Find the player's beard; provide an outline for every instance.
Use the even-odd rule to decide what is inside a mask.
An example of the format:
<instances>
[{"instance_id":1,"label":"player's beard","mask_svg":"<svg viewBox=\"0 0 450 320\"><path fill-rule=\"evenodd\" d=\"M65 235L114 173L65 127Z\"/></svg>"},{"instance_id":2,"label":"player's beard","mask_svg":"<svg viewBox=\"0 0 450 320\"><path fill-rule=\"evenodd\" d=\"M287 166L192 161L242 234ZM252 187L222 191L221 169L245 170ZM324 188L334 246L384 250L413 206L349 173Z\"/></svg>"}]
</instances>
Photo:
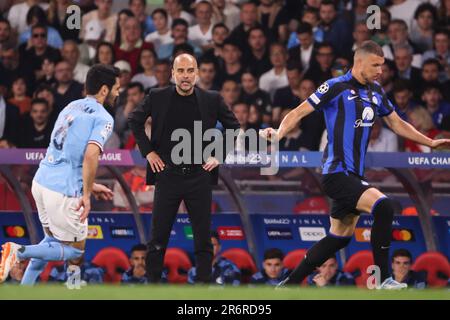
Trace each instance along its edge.
<instances>
[{"instance_id":1,"label":"player's beard","mask_svg":"<svg viewBox=\"0 0 450 320\"><path fill-rule=\"evenodd\" d=\"M105 99L104 104L105 107L110 107L112 108L114 106L117 96L113 96L111 93L111 91L109 91L109 92Z\"/></svg>"}]
</instances>

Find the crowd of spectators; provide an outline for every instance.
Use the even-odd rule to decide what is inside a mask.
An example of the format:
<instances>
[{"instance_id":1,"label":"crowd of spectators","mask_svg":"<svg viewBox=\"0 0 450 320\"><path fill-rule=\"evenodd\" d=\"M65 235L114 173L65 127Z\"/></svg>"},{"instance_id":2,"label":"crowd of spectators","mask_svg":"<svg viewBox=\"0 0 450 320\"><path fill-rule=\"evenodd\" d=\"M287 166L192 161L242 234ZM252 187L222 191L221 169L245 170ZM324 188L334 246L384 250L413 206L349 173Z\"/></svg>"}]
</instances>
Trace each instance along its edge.
<instances>
[{"instance_id":1,"label":"crowd of spectators","mask_svg":"<svg viewBox=\"0 0 450 320\"><path fill-rule=\"evenodd\" d=\"M380 83L402 117L431 138L448 130L450 73L449 28L450 6L449 1L393 0L307 0L303 1L281 0L163 0L159 6L147 5L146 0L85 0L81 1L61 0L7 0L0 7L0 147L44 148L48 145L51 131L59 113L70 101L84 97L83 83L90 65L97 63L114 65L120 69L121 94L114 105L107 108L115 119L114 135L108 142L108 147L134 149L136 144L126 122L127 116L150 89L171 85L171 62L177 54L185 52L195 55L199 62L199 79L197 84L200 88L219 91L244 128L260 129L269 126L277 127L284 115L311 94L325 80L351 70L353 51L365 40L372 39L382 46L386 58ZM306 119L280 143L280 150L319 150L326 138L323 134L325 126L322 114L318 113ZM397 141L381 122L372 135L369 150L427 152L432 151L408 141ZM367 7L375 4L381 8L379 28L369 29ZM79 5L81 12L79 28L73 26L75 19L73 11L67 9L72 5Z\"/></svg>"}]
</instances>

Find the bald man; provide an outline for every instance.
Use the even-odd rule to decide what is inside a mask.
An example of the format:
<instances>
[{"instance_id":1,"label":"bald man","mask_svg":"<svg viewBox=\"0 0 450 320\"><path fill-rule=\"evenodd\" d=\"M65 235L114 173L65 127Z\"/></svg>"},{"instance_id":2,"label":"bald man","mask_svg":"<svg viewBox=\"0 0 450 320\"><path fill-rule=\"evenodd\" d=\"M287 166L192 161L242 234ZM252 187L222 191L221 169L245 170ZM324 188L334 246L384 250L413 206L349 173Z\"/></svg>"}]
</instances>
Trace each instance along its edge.
<instances>
[{"instance_id":1,"label":"bald man","mask_svg":"<svg viewBox=\"0 0 450 320\"><path fill-rule=\"evenodd\" d=\"M150 284L160 282L164 257L170 234L180 203L184 200L192 226L193 231L197 276L195 280L198 283L209 283L211 279L213 252L210 236L211 214L212 184L217 184L219 160L203 152L205 144L202 140L204 130L215 128L217 121L221 122L224 128L238 130L240 126L233 114L227 107L218 92L206 91L194 86L199 76L196 58L188 54L181 54L175 58L172 70L172 77L176 85L164 88L152 89L137 108L129 116L129 124L142 154L147 160L147 184L155 184L155 189L151 236L148 246L146 266ZM145 123L148 117L152 117L151 139L145 133ZM179 144L189 140L187 147L180 151ZM189 134L189 139L174 137L178 134ZM197 129L201 124L201 137ZM194 124L196 129L194 134Z\"/></svg>"}]
</instances>

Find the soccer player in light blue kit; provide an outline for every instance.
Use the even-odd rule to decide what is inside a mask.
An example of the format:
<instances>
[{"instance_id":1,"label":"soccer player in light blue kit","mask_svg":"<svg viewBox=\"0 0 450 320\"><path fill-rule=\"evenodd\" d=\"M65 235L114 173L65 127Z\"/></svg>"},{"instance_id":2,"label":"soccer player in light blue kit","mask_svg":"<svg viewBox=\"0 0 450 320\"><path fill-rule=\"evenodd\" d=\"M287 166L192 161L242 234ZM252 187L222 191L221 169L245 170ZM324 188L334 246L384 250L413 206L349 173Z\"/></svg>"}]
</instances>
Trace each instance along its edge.
<instances>
[{"instance_id":1,"label":"soccer player in light blue kit","mask_svg":"<svg viewBox=\"0 0 450 320\"><path fill-rule=\"evenodd\" d=\"M13 265L19 260L31 259L21 283L25 285L33 285L45 267L48 261L55 261L64 260L73 265L81 264L88 228L87 218L91 208L90 201L91 195L105 199L112 199L112 191L103 185L94 183L100 155L103 151L103 146L110 136L113 128L113 119L103 106L104 103L112 105L119 92L119 71L113 67L99 64L92 67L88 72L85 86L87 97L70 103L59 115L52 133L50 144L47 150L46 156L41 162L32 184L32 193L35 200L40 220L44 229L45 237L39 244L23 246L10 242L3 244L0 265L0 283L6 280Z\"/></svg>"}]
</instances>

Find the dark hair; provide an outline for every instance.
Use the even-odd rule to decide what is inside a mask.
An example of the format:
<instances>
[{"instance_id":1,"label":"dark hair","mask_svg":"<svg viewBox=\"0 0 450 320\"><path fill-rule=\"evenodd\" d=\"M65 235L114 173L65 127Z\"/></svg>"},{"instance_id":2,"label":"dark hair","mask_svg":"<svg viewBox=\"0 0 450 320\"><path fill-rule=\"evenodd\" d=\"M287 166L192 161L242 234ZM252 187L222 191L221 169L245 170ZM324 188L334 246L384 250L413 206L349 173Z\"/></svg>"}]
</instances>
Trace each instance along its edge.
<instances>
[{"instance_id":1,"label":"dark hair","mask_svg":"<svg viewBox=\"0 0 450 320\"><path fill-rule=\"evenodd\" d=\"M118 16L122 15L120 14L125 14L129 17L134 17L134 16L133 12L129 9L127 8L123 8L125 9L120 10L117 15Z\"/></svg>"},{"instance_id":2,"label":"dark hair","mask_svg":"<svg viewBox=\"0 0 450 320\"><path fill-rule=\"evenodd\" d=\"M168 68L171 68L171 64L170 60L166 59L159 59L155 62L155 66L160 65L166 65L170 67Z\"/></svg>"},{"instance_id":3,"label":"dark hair","mask_svg":"<svg viewBox=\"0 0 450 320\"><path fill-rule=\"evenodd\" d=\"M142 86L142 83L136 81L134 82L129 83L129 86L128 84L127 90L134 88L138 88L141 94L142 93L145 91L143 84Z\"/></svg>"},{"instance_id":4,"label":"dark hair","mask_svg":"<svg viewBox=\"0 0 450 320\"><path fill-rule=\"evenodd\" d=\"M110 91L116 82L116 78L119 77L120 72L118 68L112 66L101 64L96 64L91 67L87 74L85 85L86 90L86 94L93 95L97 94L103 85L107 86Z\"/></svg>"},{"instance_id":5,"label":"dark hair","mask_svg":"<svg viewBox=\"0 0 450 320\"><path fill-rule=\"evenodd\" d=\"M32 21L33 18L37 18L38 22L38 24L48 25L48 22L46 14L44 10L38 5L33 5L29 10L26 16L26 21L27 25L30 25Z\"/></svg>"},{"instance_id":6,"label":"dark hair","mask_svg":"<svg viewBox=\"0 0 450 320\"><path fill-rule=\"evenodd\" d=\"M381 12L382 12L388 15L388 19L390 23L390 20L391 22L392 16L389 10L385 7L381 7L380 13Z\"/></svg>"},{"instance_id":7,"label":"dark hair","mask_svg":"<svg viewBox=\"0 0 450 320\"><path fill-rule=\"evenodd\" d=\"M408 30L408 26L404 20L400 19L394 19L390 21L389 25L393 24L397 24L401 25L407 30Z\"/></svg>"},{"instance_id":8,"label":"dark hair","mask_svg":"<svg viewBox=\"0 0 450 320\"><path fill-rule=\"evenodd\" d=\"M26 84L26 79L23 75L17 74L18 75L14 75L11 82L12 84L19 80L23 80Z\"/></svg>"},{"instance_id":9,"label":"dark hair","mask_svg":"<svg viewBox=\"0 0 450 320\"><path fill-rule=\"evenodd\" d=\"M311 24L305 22L301 22L303 23L300 23L296 31L298 35L299 34L307 33L312 35L313 34L313 30Z\"/></svg>"},{"instance_id":10,"label":"dark hair","mask_svg":"<svg viewBox=\"0 0 450 320\"><path fill-rule=\"evenodd\" d=\"M49 106L48 101L46 99L40 98L35 98L31 100L31 106L35 105L36 104L44 104L46 107L48 111Z\"/></svg>"},{"instance_id":11,"label":"dark hair","mask_svg":"<svg viewBox=\"0 0 450 320\"><path fill-rule=\"evenodd\" d=\"M439 71L440 69L441 71L441 65L439 61L437 59L433 58L428 58L430 59L425 60L422 65L422 70L425 65L436 65Z\"/></svg>"},{"instance_id":12,"label":"dark hair","mask_svg":"<svg viewBox=\"0 0 450 320\"><path fill-rule=\"evenodd\" d=\"M247 35L248 35L247 38L249 38L251 33L252 32L256 30L257 30L261 31L266 38L267 38L267 36L265 30L262 26L258 25L252 27L248 30Z\"/></svg>"},{"instance_id":13,"label":"dark hair","mask_svg":"<svg viewBox=\"0 0 450 320\"><path fill-rule=\"evenodd\" d=\"M297 60L291 59L287 61L286 68L288 71L297 70L300 74L302 71L302 67L299 61Z\"/></svg>"},{"instance_id":14,"label":"dark hair","mask_svg":"<svg viewBox=\"0 0 450 320\"><path fill-rule=\"evenodd\" d=\"M234 40L229 37L225 39L222 46L224 47L226 45L231 45L237 48L242 52L242 50L239 46Z\"/></svg>"},{"instance_id":15,"label":"dark hair","mask_svg":"<svg viewBox=\"0 0 450 320\"><path fill-rule=\"evenodd\" d=\"M438 17L436 7L429 3L421 3L417 8L414 14L414 19L416 19L417 20L420 14L424 12L428 11L432 14L433 18L433 21L436 22Z\"/></svg>"},{"instance_id":16,"label":"dark hair","mask_svg":"<svg viewBox=\"0 0 450 320\"><path fill-rule=\"evenodd\" d=\"M244 69L242 73L242 75L246 74L250 74L254 79L258 80L258 77L256 73L249 67L248 67Z\"/></svg>"},{"instance_id":17,"label":"dark hair","mask_svg":"<svg viewBox=\"0 0 450 320\"><path fill-rule=\"evenodd\" d=\"M132 252L139 251L147 251L147 246L144 244L137 244L132 247L130 252L130 256L134 253Z\"/></svg>"},{"instance_id":18,"label":"dark hair","mask_svg":"<svg viewBox=\"0 0 450 320\"><path fill-rule=\"evenodd\" d=\"M212 30L212 34L215 30L215 29L219 28L223 28L227 30L229 33L229 28L223 23L217 23L213 26Z\"/></svg>"},{"instance_id":19,"label":"dark hair","mask_svg":"<svg viewBox=\"0 0 450 320\"><path fill-rule=\"evenodd\" d=\"M0 23L4 23L8 25L8 27L11 27L10 22L5 18L1 16L0 17Z\"/></svg>"},{"instance_id":20,"label":"dark hair","mask_svg":"<svg viewBox=\"0 0 450 320\"><path fill-rule=\"evenodd\" d=\"M204 57L203 57L198 60L198 64L199 68L202 64L213 64L215 69L217 69L216 67L216 63L212 58Z\"/></svg>"},{"instance_id":21,"label":"dark hair","mask_svg":"<svg viewBox=\"0 0 450 320\"><path fill-rule=\"evenodd\" d=\"M356 51L355 53L367 53L374 54L380 57L384 57L384 54L382 49L380 45L375 42L371 40L365 40L361 45Z\"/></svg>"},{"instance_id":22,"label":"dark hair","mask_svg":"<svg viewBox=\"0 0 450 320\"><path fill-rule=\"evenodd\" d=\"M210 230L210 238L212 238L216 239L219 244L220 242L220 238L218 232L216 230L212 230L211 232Z\"/></svg>"},{"instance_id":23,"label":"dark hair","mask_svg":"<svg viewBox=\"0 0 450 320\"><path fill-rule=\"evenodd\" d=\"M185 19L179 18L175 19L174 19L172 23L171 28L172 29L179 25L182 25L186 27L187 28L189 27L188 23Z\"/></svg>"},{"instance_id":24,"label":"dark hair","mask_svg":"<svg viewBox=\"0 0 450 320\"><path fill-rule=\"evenodd\" d=\"M146 7L146 0L140 0L141 4L145 7ZM131 4L133 0L129 0L128 4L131 5Z\"/></svg>"},{"instance_id":25,"label":"dark hair","mask_svg":"<svg viewBox=\"0 0 450 320\"><path fill-rule=\"evenodd\" d=\"M320 43L318 43L316 50L316 55L320 49L323 48L331 48L334 55L335 51L333 46L330 42L324 41Z\"/></svg>"},{"instance_id":26,"label":"dark hair","mask_svg":"<svg viewBox=\"0 0 450 320\"><path fill-rule=\"evenodd\" d=\"M116 30L116 32L114 42L116 44L120 44L122 40L121 38L121 34L119 26L119 17L122 13L123 14L127 15L127 17L134 17L134 16L133 12L129 9L127 8L123 8L125 9L120 10L117 15Z\"/></svg>"},{"instance_id":27,"label":"dark hair","mask_svg":"<svg viewBox=\"0 0 450 320\"><path fill-rule=\"evenodd\" d=\"M144 51L148 51L152 53L153 56L155 61L156 61L157 57L157 55L153 47L148 47L146 48L142 48L139 54L138 61L138 65L136 71L136 73L139 73L144 72L144 69L141 63L141 58Z\"/></svg>"},{"instance_id":28,"label":"dark hair","mask_svg":"<svg viewBox=\"0 0 450 320\"><path fill-rule=\"evenodd\" d=\"M212 10L213 6L210 2L210 1L205 0L201 0L201 1L195 3L195 7L196 9L198 5L203 4L207 4Z\"/></svg>"},{"instance_id":29,"label":"dark hair","mask_svg":"<svg viewBox=\"0 0 450 320\"><path fill-rule=\"evenodd\" d=\"M271 249L267 249L264 253L263 260L274 259L278 259L283 260L284 256L283 252L280 249L276 248L269 248Z\"/></svg>"},{"instance_id":30,"label":"dark hair","mask_svg":"<svg viewBox=\"0 0 450 320\"><path fill-rule=\"evenodd\" d=\"M175 57L182 53L187 53L193 56L194 56L194 48L188 43L183 43L176 45L173 48L172 55L173 59L177 58Z\"/></svg>"},{"instance_id":31,"label":"dark hair","mask_svg":"<svg viewBox=\"0 0 450 320\"><path fill-rule=\"evenodd\" d=\"M411 91L411 84L409 80L403 79L398 79L394 82L392 90L393 94L404 91L406 90Z\"/></svg>"},{"instance_id":32,"label":"dark hair","mask_svg":"<svg viewBox=\"0 0 450 320\"><path fill-rule=\"evenodd\" d=\"M436 81L430 81L432 82L428 82L424 83L423 87L422 88L422 94L428 91L433 90L438 90L441 94L442 96L441 85Z\"/></svg>"},{"instance_id":33,"label":"dark hair","mask_svg":"<svg viewBox=\"0 0 450 320\"><path fill-rule=\"evenodd\" d=\"M245 101L239 99L234 103L233 104L231 109L234 110L235 107L239 105L244 105L246 108L248 112L250 109L250 105L245 102Z\"/></svg>"},{"instance_id":34,"label":"dark hair","mask_svg":"<svg viewBox=\"0 0 450 320\"><path fill-rule=\"evenodd\" d=\"M49 84L41 83L35 90L33 94L35 97L40 93L44 91L48 91L52 93L54 97L55 94L53 89Z\"/></svg>"},{"instance_id":35,"label":"dark hair","mask_svg":"<svg viewBox=\"0 0 450 320\"><path fill-rule=\"evenodd\" d=\"M43 31L44 29L46 36L48 32L47 30L47 26L43 24L39 23L37 24L33 26L32 26L31 30L32 32L36 29L43 29Z\"/></svg>"},{"instance_id":36,"label":"dark hair","mask_svg":"<svg viewBox=\"0 0 450 320\"><path fill-rule=\"evenodd\" d=\"M450 31L447 31L449 30L442 28L437 29L434 33L433 37L434 37L438 34L442 34L446 36L448 38L450 38Z\"/></svg>"},{"instance_id":37,"label":"dark hair","mask_svg":"<svg viewBox=\"0 0 450 320\"><path fill-rule=\"evenodd\" d=\"M384 63L390 70L395 71L396 69L395 63L391 60L385 59Z\"/></svg>"},{"instance_id":38,"label":"dark hair","mask_svg":"<svg viewBox=\"0 0 450 320\"><path fill-rule=\"evenodd\" d=\"M307 13L311 13L315 15L316 16L317 20L320 20L320 14L318 9L313 7L306 7L303 12L302 17Z\"/></svg>"},{"instance_id":39,"label":"dark hair","mask_svg":"<svg viewBox=\"0 0 450 320\"><path fill-rule=\"evenodd\" d=\"M406 257L410 259L411 262L412 260L412 256L410 252L406 249L398 249L394 251L392 257L392 263L394 260L394 258L399 257Z\"/></svg>"},{"instance_id":40,"label":"dark hair","mask_svg":"<svg viewBox=\"0 0 450 320\"><path fill-rule=\"evenodd\" d=\"M332 0L322 0L320 6L325 5L332 5L337 12L337 7L336 3Z\"/></svg>"},{"instance_id":41,"label":"dark hair","mask_svg":"<svg viewBox=\"0 0 450 320\"><path fill-rule=\"evenodd\" d=\"M97 46L97 47L94 59L94 63L96 64L100 63L99 58L99 48L102 46L106 46L111 50L112 56L112 65L115 61L115 53L114 46L110 43L105 41L101 41Z\"/></svg>"},{"instance_id":42,"label":"dark hair","mask_svg":"<svg viewBox=\"0 0 450 320\"><path fill-rule=\"evenodd\" d=\"M164 16L165 19L168 20L168 15L166 10L162 8L157 8L152 12L151 16L153 17L155 14L159 13Z\"/></svg>"}]
</instances>

